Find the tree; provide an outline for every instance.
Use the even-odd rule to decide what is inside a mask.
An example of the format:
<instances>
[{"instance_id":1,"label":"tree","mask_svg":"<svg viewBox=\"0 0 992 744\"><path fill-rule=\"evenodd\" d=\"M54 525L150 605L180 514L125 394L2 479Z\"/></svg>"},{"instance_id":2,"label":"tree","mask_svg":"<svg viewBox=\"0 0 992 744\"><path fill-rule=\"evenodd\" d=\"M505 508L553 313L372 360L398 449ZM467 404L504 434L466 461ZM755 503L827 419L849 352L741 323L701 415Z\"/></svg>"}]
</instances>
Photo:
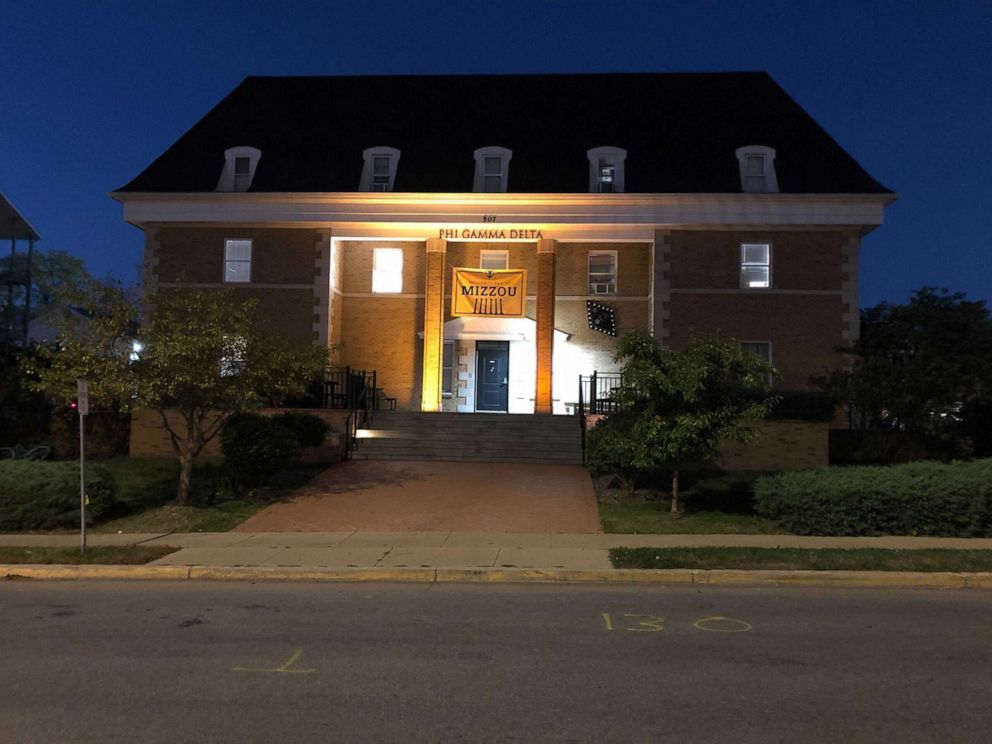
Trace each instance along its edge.
<instances>
[{"instance_id":1,"label":"tree","mask_svg":"<svg viewBox=\"0 0 992 744\"><path fill-rule=\"evenodd\" d=\"M40 317L50 312L57 307L64 296L83 292L91 278L82 260L62 250L54 250L46 252L35 252L32 262L32 317Z\"/></svg>"},{"instance_id":2,"label":"tree","mask_svg":"<svg viewBox=\"0 0 992 744\"><path fill-rule=\"evenodd\" d=\"M947 290L925 287L915 291L906 305L880 304L862 311L860 339L845 351L854 356L850 370L838 371L820 383L850 404L857 428L880 431L904 431L912 434L933 435L951 430L959 424L963 413L983 409L982 401L992 400L992 319L984 301L968 301L964 293L951 293Z\"/></svg>"},{"instance_id":3,"label":"tree","mask_svg":"<svg viewBox=\"0 0 992 744\"><path fill-rule=\"evenodd\" d=\"M188 504L193 462L207 444L218 434L230 414L255 408L269 401L303 393L327 364L327 350L312 345L283 343L262 332L256 320L255 302L238 300L231 290L177 290L160 294L140 334L140 345L135 345L136 308L119 286L90 281L86 292L73 298L86 309L86 321L65 313L60 319L60 346L43 351L45 361L34 370L37 388L66 403L75 397L75 380L88 378L91 406L118 406L123 409L148 408L158 411L181 467L175 502L182 505Z\"/></svg>"},{"instance_id":4,"label":"tree","mask_svg":"<svg viewBox=\"0 0 992 744\"><path fill-rule=\"evenodd\" d=\"M630 466L639 471L667 468L673 470L671 511L677 513L680 508L679 474L686 466L714 458L721 441L747 441L752 434L745 422L765 418L776 401L769 391L768 380L774 371L766 362L734 345L713 337L697 337L682 352L665 347L643 331L633 331L619 341L616 360L622 363L622 383L618 395L621 411L600 424L619 431Z\"/></svg>"}]
</instances>

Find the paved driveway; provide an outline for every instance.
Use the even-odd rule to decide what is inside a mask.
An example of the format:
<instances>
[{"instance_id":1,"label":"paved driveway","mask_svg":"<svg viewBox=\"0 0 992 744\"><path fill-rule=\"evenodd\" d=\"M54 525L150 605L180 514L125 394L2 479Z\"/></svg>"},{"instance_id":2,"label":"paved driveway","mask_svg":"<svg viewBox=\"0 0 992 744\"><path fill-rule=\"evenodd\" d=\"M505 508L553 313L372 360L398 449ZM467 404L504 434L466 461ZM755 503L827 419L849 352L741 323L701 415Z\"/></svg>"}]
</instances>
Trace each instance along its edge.
<instances>
[{"instance_id":1,"label":"paved driveway","mask_svg":"<svg viewBox=\"0 0 992 744\"><path fill-rule=\"evenodd\" d=\"M595 496L589 474L582 466L562 465L392 461L349 461L328 469L288 499L259 512L236 529L241 532L374 530L379 531L472 531L526 533L600 533Z\"/></svg>"}]
</instances>

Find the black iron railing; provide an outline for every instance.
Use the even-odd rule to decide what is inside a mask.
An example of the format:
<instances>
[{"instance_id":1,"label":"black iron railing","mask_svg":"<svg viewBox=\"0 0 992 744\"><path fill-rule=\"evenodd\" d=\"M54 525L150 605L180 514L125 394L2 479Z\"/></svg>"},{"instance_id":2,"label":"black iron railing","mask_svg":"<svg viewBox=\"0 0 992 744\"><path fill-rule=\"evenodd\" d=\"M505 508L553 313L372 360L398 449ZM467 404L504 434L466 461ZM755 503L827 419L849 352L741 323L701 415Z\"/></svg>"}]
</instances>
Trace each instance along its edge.
<instances>
[{"instance_id":1,"label":"black iron railing","mask_svg":"<svg viewBox=\"0 0 992 744\"><path fill-rule=\"evenodd\" d=\"M313 382L307 392L303 395L288 399L282 402L282 407L294 408L349 409L353 407L367 383L368 376L376 373L363 370L356 370L349 367L330 368L318 379Z\"/></svg>"},{"instance_id":2,"label":"black iron railing","mask_svg":"<svg viewBox=\"0 0 992 744\"><path fill-rule=\"evenodd\" d=\"M358 445L358 428L371 426L375 411L379 410L380 398L380 392L376 386L376 371L368 372L363 371L360 373L352 372L349 378L350 382L348 404L349 412L346 422L346 446L345 457L350 459L354 450Z\"/></svg>"},{"instance_id":3,"label":"black iron railing","mask_svg":"<svg viewBox=\"0 0 992 744\"><path fill-rule=\"evenodd\" d=\"M618 412L620 408L619 392L622 384L622 376L618 373L602 373L594 372L589 376L580 376L580 413L587 414L608 414Z\"/></svg>"},{"instance_id":4,"label":"black iron railing","mask_svg":"<svg viewBox=\"0 0 992 744\"><path fill-rule=\"evenodd\" d=\"M599 373L594 371L591 376L579 376L579 397L577 409L577 415L582 434L581 441L583 456L583 464L585 464L586 434L587 427L586 416L594 414L606 415L620 411L621 402L619 396L620 389L622 385L622 376L618 373Z\"/></svg>"}]
</instances>

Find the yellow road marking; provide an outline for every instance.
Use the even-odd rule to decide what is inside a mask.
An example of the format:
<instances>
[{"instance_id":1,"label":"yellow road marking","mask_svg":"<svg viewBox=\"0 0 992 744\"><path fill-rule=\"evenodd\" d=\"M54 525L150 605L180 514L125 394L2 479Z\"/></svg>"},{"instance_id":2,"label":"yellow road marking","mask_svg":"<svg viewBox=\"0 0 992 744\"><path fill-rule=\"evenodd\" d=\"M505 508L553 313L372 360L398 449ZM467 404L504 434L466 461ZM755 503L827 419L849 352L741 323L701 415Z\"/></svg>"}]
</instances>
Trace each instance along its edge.
<instances>
[{"instance_id":1,"label":"yellow road marking","mask_svg":"<svg viewBox=\"0 0 992 744\"><path fill-rule=\"evenodd\" d=\"M693 625L698 629L711 632L732 633L746 632L752 630L753 626L749 623L745 621L721 616L714 616L698 620ZM718 623L729 624L731 627L706 627L706 623Z\"/></svg>"},{"instance_id":2,"label":"yellow road marking","mask_svg":"<svg viewBox=\"0 0 992 744\"><path fill-rule=\"evenodd\" d=\"M256 668L232 667L232 671L253 672L288 673L311 673L316 671L316 669L298 669L291 668L293 664L297 662L302 655L302 649L295 649L288 661L279 667L273 668Z\"/></svg>"}]
</instances>

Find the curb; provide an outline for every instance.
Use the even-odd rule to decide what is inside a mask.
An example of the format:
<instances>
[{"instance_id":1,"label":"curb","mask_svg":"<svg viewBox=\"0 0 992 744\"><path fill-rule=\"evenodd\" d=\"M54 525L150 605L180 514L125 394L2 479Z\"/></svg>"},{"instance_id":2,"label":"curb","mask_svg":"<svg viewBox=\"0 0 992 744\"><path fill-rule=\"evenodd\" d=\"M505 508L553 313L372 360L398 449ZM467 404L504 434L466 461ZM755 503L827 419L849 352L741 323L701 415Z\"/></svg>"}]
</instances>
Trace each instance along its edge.
<instances>
[{"instance_id":1,"label":"curb","mask_svg":"<svg viewBox=\"0 0 992 744\"><path fill-rule=\"evenodd\" d=\"M39 580L150 580L183 581L189 580L266 581L402 582L425 583L573 583L674 585L679 584L758 586L797 586L874 588L992 589L992 573L772 570L617 569L597 570L473 568L349 568L341 569L277 567L58 565L0 565L0 580L34 579Z\"/></svg>"}]
</instances>

